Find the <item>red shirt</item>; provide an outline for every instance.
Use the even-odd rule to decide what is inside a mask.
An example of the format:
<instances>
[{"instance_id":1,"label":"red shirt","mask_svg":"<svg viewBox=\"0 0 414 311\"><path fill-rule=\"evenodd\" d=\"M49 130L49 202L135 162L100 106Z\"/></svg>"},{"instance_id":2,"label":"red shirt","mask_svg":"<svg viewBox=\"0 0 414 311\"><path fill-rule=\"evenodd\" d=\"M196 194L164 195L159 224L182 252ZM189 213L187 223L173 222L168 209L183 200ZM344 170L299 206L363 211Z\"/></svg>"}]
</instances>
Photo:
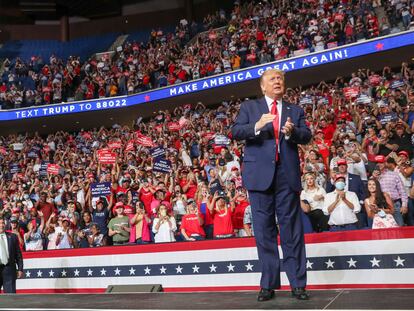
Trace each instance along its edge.
<instances>
[{"instance_id":1,"label":"red shirt","mask_svg":"<svg viewBox=\"0 0 414 311\"><path fill-rule=\"evenodd\" d=\"M198 218L198 216L194 214L187 214L182 217L180 230L184 229L186 234L190 237L193 234L197 234L201 236L205 237L205 233L203 229L200 225ZM204 218L202 214L200 214L200 218Z\"/></svg>"},{"instance_id":2,"label":"red shirt","mask_svg":"<svg viewBox=\"0 0 414 311\"><path fill-rule=\"evenodd\" d=\"M47 222L50 217L50 216L55 210L55 208L53 204L45 202L46 203L39 203L39 209L43 214L45 223Z\"/></svg>"},{"instance_id":3,"label":"red shirt","mask_svg":"<svg viewBox=\"0 0 414 311\"><path fill-rule=\"evenodd\" d=\"M241 202L236 202L235 209L233 213L232 218L233 228L236 229L243 229L243 222L245 210L250 204L248 201L239 201Z\"/></svg>"},{"instance_id":4,"label":"red shirt","mask_svg":"<svg viewBox=\"0 0 414 311\"><path fill-rule=\"evenodd\" d=\"M150 214L151 210L151 202L153 198L153 196L152 192L143 188L142 188L139 193L139 197L140 201L142 201L145 207L147 213Z\"/></svg>"},{"instance_id":5,"label":"red shirt","mask_svg":"<svg viewBox=\"0 0 414 311\"><path fill-rule=\"evenodd\" d=\"M215 237L218 235L226 235L233 234L234 232L232 221L232 213L230 208L226 208L228 210L224 209L217 212L216 210L210 211L209 212L213 215L214 219L214 223L213 236Z\"/></svg>"}]
</instances>

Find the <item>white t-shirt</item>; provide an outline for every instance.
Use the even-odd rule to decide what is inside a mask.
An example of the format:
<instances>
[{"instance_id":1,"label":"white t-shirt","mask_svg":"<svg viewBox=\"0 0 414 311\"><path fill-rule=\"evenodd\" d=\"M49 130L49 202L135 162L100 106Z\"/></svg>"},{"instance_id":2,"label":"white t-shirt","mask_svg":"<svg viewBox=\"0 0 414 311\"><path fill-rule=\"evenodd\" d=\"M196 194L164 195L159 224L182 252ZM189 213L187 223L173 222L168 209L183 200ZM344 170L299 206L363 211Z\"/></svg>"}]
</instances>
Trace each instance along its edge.
<instances>
[{"instance_id":1,"label":"white t-shirt","mask_svg":"<svg viewBox=\"0 0 414 311\"><path fill-rule=\"evenodd\" d=\"M316 201L314 198L317 195L321 195L325 197L326 195L326 191L321 187L315 187L317 188L311 190L307 189L308 190L302 190L300 197L301 200L305 200L309 202L309 204L311 207L311 211L319 209L320 210L322 210L324 205L324 199Z\"/></svg>"},{"instance_id":2,"label":"white t-shirt","mask_svg":"<svg viewBox=\"0 0 414 311\"><path fill-rule=\"evenodd\" d=\"M173 242L175 241L174 232L175 232L177 228L176 226L176 222L174 217L170 217L171 227L170 226L168 222L164 222L159 226L158 231L155 229L159 221L159 218L155 218L154 221L153 225L153 229L152 229L155 235L154 237L155 243L166 242Z\"/></svg>"}]
</instances>

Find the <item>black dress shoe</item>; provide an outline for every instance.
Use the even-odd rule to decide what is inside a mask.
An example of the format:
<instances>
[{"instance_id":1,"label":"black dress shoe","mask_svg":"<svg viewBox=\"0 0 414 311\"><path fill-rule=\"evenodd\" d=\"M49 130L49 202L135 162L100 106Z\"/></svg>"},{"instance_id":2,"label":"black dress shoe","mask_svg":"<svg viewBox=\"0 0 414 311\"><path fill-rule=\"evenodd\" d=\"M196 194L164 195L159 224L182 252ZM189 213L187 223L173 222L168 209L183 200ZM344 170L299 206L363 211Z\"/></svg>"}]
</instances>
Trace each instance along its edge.
<instances>
[{"instance_id":1,"label":"black dress shoe","mask_svg":"<svg viewBox=\"0 0 414 311\"><path fill-rule=\"evenodd\" d=\"M275 297L275 291L273 289L269 289L261 288L261 289L258 296L258 301L267 301Z\"/></svg>"},{"instance_id":2,"label":"black dress shoe","mask_svg":"<svg viewBox=\"0 0 414 311\"><path fill-rule=\"evenodd\" d=\"M309 299L309 295L305 289L306 288L294 288L292 291L292 296L298 299L299 300L307 300Z\"/></svg>"}]
</instances>

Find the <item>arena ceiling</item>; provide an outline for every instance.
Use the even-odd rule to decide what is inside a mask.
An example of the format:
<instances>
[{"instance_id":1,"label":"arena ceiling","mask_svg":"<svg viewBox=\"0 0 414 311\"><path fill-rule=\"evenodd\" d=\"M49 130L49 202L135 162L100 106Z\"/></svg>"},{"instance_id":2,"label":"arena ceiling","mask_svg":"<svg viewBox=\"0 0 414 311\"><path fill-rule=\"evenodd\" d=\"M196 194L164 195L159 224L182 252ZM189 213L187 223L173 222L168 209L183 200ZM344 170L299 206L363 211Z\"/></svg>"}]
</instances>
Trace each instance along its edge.
<instances>
[{"instance_id":1,"label":"arena ceiling","mask_svg":"<svg viewBox=\"0 0 414 311\"><path fill-rule=\"evenodd\" d=\"M72 16L76 16L93 19L117 16L121 15L122 6L130 4L150 1L152 0L72 0L68 1L62 0L22 0L18 1L14 0L0 0L0 24L30 24L37 20L56 20L65 15Z\"/></svg>"}]
</instances>

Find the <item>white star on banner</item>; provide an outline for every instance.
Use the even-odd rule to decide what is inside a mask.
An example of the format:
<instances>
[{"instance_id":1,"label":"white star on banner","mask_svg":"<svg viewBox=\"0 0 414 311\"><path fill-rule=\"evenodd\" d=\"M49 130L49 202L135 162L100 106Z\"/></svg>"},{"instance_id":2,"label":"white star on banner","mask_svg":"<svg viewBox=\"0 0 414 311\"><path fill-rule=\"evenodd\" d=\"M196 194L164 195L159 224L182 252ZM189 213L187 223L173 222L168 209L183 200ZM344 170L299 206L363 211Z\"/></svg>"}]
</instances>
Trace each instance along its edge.
<instances>
[{"instance_id":1,"label":"white star on banner","mask_svg":"<svg viewBox=\"0 0 414 311\"><path fill-rule=\"evenodd\" d=\"M49 277L54 277L54 272L55 271L51 270L49 272Z\"/></svg>"},{"instance_id":2,"label":"white star on banner","mask_svg":"<svg viewBox=\"0 0 414 311\"><path fill-rule=\"evenodd\" d=\"M31 272L29 271L26 272L26 277L30 277L31 276Z\"/></svg>"},{"instance_id":3,"label":"white star on banner","mask_svg":"<svg viewBox=\"0 0 414 311\"><path fill-rule=\"evenodd\" d=\"M217 266L216 267L213 263L209 268L210 268L210 273L215 272L216 272Z\"/></svg>"},{"instance_id":4,"label":"white star on banner","mask_svg":"<svg viewBox=\"0 0 414 311\"><path fill-rule=\"evenodd\" d=\"M131 269L129 271L130 275L135 275L135 271L136 271L132 266Z\"/></svg>"},{"instance_id":5,"label":"white star on banner","mask_svg":"<svg viewBox=\"0 0 414 311\"><path fill-rule=\"evenodd\" d=\"M93 270L89 269L88 271L87 269L87 274L88 276L92 276L93 272Z\"/></svg>"},{"instance_id":6,"label":"white star on banner","mask_svg":"<svg viewBox=\"0 0 414 311\"><path fill-rule=\"evenodd\" d=\"M397 259L394 259L394 260L396 263L396 267L400 266L400 264L403 268L404 267L404 263L405 259L400 258L400 257L399 255Z\"/></svg>"},{"instance_id":7,"label":"white star on banner","mask_svg":"<svg viewBox=\"0 0 414 311\"><path fill-rule=\"evenodd\" d=\"M103 267L101 271L100 270L101 276L105 275L106 277L106 271Z\"/></svg>"},{"instance_id":8,"label":"white star on banner","mask_svg":"<svg viewBox=\"0 0 414 311\"><path fill-rule=\"evenodd\" d=\"M37 273L37 277L42 277L42 271L39 270Z\"/></svg>"},{"instance_id":9,"label":"white star on banner","mask_svg":"<svg viewBox=\"0 0 414 311\"><path fill-rule=\"evenodd\" d=\"M62 270L61 273L62 277L66 277L67 273L67 271L66 270Z\"/></svg>"},{"instance_id":10,"label":"white star on banner","mask_svg":"<svg viewBox=\"0 0 414 311\"><path fill-rule=\"evenodd\" d=\"M379 262L380 264L381 260L377 260L375 257L371 260L369 261L372 263L372 267L376 266L379 267L380 267Z\"/></svg>"},{"instance_id":11,"label":"white star on banner","mask_svg":"<svg viewBox=\"0 0 414 311\"><path fill-rule=\"evenodd\" d=\"M162 274L166 274L166 270L167 270L163 265L160 269L160 273Z\"/></svg>"},{"instance_id":12,"label":"white star on banner","mask_svg":"<svg viewBox=\"0 0 414 311\"><path fill-rule=\"evenodd\" d=\"M183 268L180 266L178 266L175 268L176 270L177 275L179 273L183 274L182 273Z\"/></svg>"},{"instance_id":13,"label":"white star on banner","mask_svg":"<svg viewBox=\"0 0 414 311\"><path fill-rule=\"evenodd\" d=\"M148 268L148 265L144 270L146 275L147 273L149 275L151 270L152 269Z\"/></svg>"},{"instance_id":14,"label":"white star on banner","mask_svg":"<svg viewBox=\"0 0 414 311\"><path fill-rule=\"evenodd\" d=\"M117 267L114 271L115 275L120 275L121 270Z\"/></svg>"},{"instance_id":15,"label":"white star on banner","mask_svg":"<svg viewBox=\"0 0 414 311\"><path fill-rule=\"evenodd\" d=\"M230 272L230 271L234 272L235 265L234 267L234 264L233 266L231 262L227 267L228 268L228 272Z\"/></svg>"},{"instance_id":16,"label":"white star on banner","mask_svg":"<svg viewBox=\"0 0 414 311\"><path fill-rule=\"evenodd\" d=\"M313 262L310 262L308 259L306 263L306 268L309 269L313 269L313 268L312 265L313 267Z\"/></svg>"},{"instance_id":17,"label":"white star on banner","mask_svg":"<svg viewBox=\"0 0 414 311\"><path fill-rule=\"evenodd\" d=\"M327 266L327 270L328 268L332 268L333 270L334 267L334 263L336 262L332 261L331 261L330 257L327 262L325 262Z\"/></svg>"},{"instance_id":18,"label":"white star on banner","mask_svg":"<svg viewBox=\"0 0 414 311\"><path fill-rule=\"evenodd\" d=\"M253 269L254 265L251 265L249 261L247 265L245 265L246 269L246 271L253 271Z\"/></svg>"},{"instance_id":19,"label":"white star on banner","mask_svg":"<svg viewBox=\"0 0 414 311\"><path fill-rule=\"evenodd\" d=\"M349 264L349 268L353 267L356 268L356 263L358 262L352 259L354 258L350 258L350 260L346 262Z\"/></svg>"},{"instance_id":20,"label":"white star on banner","mask_svg":"<svg viewBox=\"0 0 414 311\"><path fill-rule=\"evenodd\" d=\"M192 266L193 272L194 273L199 273L200 266L199 268L196 264L193 268Z\"/></svg>"},{"instance_id":21,"label":"white star on banner","mask_svg":"<svg viewBox=\"0 0 414 311\"><path fill-rule=\"evenodd\" d=\"M74 276L79 276L80 271L77 269L74 271Z\"/></svg>"}]
</instances>

